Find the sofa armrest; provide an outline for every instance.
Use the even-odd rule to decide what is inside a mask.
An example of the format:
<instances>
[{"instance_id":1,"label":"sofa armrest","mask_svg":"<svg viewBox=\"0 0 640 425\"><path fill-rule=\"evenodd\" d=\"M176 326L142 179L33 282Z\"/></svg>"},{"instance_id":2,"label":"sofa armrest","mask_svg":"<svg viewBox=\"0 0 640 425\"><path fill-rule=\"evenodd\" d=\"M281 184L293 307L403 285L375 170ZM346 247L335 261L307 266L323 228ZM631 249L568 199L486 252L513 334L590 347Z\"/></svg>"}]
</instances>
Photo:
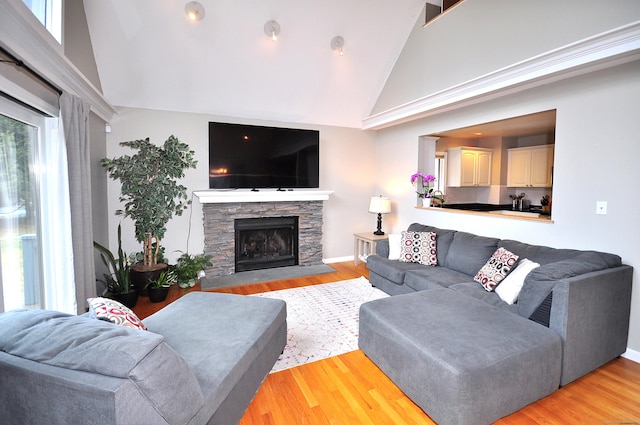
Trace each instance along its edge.
<instances>
[{"instance_id":1,"label":"sofa armrest","mask_svg":"<svg viewBox=\"0 0 640 425\"><path fill-rule=\"evenodd\" d=\"M551 307L549 327L560 334L563 344L563 352L561 385L565 385L619 356L626 351L629 326L633 267L624 265L618 267L592 272L558 281L553 289L553 301Z\"/></svg>"},{"instance_id":2,"label":"sofa armrest","mask_svg":"<svg viewBox=\"0 0 640 425\"><path fill-rule=\"evenodd\" d=\"M376 243L376 254L382 257L387 258L389 257L389 244L388 240L381 240Z\"/></svg>"}]
</instances>

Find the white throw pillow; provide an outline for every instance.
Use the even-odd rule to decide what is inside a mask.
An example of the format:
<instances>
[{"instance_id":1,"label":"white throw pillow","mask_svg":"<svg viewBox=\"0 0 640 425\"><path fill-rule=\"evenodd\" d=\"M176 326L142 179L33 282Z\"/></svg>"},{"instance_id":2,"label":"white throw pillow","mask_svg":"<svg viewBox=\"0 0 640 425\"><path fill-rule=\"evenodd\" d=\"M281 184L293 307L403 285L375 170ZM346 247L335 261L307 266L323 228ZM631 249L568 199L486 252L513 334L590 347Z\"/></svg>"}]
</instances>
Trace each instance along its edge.
<instances>
[{"instance_id":1,"label":"white throw pillow","mask_svg":"<svg viewBox=\"0 0 640 425\"><path fill-rule=\"evenodd\" d=\"M501 299L509 304L513 304L517 299L522 288L526 277L532 270L540 266L541 265L525 258L521 260L517 267L496 287L495 292L499 295Z\"/></svg>"},{"instance_id":2,"label":"white throw pillow","mask_svg":"<svg viewBox=\"0 0 640 425\"><path fill-rule=\"evenodd\" d=\"M389 234L388 236L389 250L389 254L388 258L391 260L399 260L401 253L401 234Z\"/></svg>"}]
</instances>

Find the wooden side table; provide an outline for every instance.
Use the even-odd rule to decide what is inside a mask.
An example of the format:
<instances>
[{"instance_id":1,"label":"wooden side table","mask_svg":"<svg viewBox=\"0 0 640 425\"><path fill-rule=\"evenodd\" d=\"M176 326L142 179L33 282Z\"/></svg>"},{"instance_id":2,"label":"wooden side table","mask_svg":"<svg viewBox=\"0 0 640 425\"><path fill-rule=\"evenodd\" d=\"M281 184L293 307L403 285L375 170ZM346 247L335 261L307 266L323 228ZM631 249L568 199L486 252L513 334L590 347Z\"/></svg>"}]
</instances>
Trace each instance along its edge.
<instances>
[{"instance_id":1,"label":"wooden side table","mask_svg":"<svg viewBox=\"0 0 640 425\"><path fill-rule=\"evenodd\" d=\"M385 240L389 239L387 235L376 235L371 232L367 232L363 233L354 233L354 262L356 266L360 264L360 260L366 262L366 257L376 252L376 245L378 241Z\"/></svg>"}]
</instances>

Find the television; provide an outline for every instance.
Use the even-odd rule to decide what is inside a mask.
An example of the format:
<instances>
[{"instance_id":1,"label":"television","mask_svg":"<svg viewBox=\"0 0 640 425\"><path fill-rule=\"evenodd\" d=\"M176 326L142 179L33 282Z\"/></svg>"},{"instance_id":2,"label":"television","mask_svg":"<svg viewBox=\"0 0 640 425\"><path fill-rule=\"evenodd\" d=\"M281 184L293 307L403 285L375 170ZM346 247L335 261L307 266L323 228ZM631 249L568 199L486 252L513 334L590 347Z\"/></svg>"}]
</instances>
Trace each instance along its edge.
<instances>
[{"instance_id":1,"label":"television","mask_svg":"<svg viewBox=\"0 0 640 425\"><path fill-rule=\"evenodd\" d=\"M209 189L250 189L257 190L267 188L284 190L319 187L319 132L315 130L273 127L213 122L209 122Z\"/></svg>"}]
</instances>

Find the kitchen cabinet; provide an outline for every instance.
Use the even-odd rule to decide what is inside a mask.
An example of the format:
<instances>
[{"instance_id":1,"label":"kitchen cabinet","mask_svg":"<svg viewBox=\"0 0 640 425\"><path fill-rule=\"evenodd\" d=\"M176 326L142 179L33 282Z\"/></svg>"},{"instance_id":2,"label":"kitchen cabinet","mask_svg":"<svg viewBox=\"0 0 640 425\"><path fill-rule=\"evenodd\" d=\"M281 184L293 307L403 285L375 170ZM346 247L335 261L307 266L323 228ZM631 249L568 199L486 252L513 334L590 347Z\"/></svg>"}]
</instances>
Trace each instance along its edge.
<instances>
[{"instance_id":1,"label":"kitchen cabinet","mask_svg":"<svg viewBox=\"0 0 640 425\"><path fill-rule=\"evenodd\" d=\"M508 168L507 177L508 187L535 187L548 188L552 187L552 172L554 157L554 145L542 145L540 146L508 149Z\"/></svg>"},{"instance_id":2,"label":"kitchen cabinet","mask_svg":"<svg viewBox=\"0 0 640 425\"><path fill-rule=\"evenodd\" d=\"M454 187L479 187L490 186L491 182L491 174L493 150L489 149L472 147L456 147L447 150L447 186Z\"/></svg>"}]
</instances>

